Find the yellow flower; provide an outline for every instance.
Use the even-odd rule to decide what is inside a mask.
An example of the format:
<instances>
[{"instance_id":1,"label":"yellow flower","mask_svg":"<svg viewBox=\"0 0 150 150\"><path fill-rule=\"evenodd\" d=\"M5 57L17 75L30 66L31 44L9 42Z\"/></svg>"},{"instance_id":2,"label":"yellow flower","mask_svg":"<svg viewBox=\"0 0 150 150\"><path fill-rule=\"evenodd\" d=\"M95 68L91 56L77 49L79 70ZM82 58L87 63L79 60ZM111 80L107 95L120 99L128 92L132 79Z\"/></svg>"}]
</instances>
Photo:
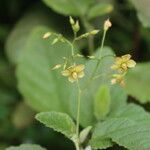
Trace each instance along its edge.
<instances>
[{"instance_id":1,"label":"yellow flower","mask_svg":"<svg viewBox=\"0 0 150 150\"><path fill-rule=\"evenodd\" d=\"M117 84L117 83L121 85L123 88L125 86L125 82L123 76L124 75L116 74L114 76L113 74L113 79L111 80L111 84Z\"/></svg>"},{"instance_id":2,"label":"yellow flower","mask_svg":"<svg viewBox=\"0 0 150 150\"><path fill-rule=\"evenodd\" d=\"M77 65L71 66L65 70L61 72L63 76L69 77L68 78L68 80L73 83L74 82L80 78L84 77L84 70L85 66L81 64Z\"/></svg>"},{"instance_id":3,"label":"yellow flower","mask_svg":"<svg viewBox=\"0 0 150 150\"><path fill-rule=\"evenodd\" d=\"M131 59L131 55L129 54L127 54L120 57L117 57L115 61L115 64L111 66L111 69L120 71L121 72L125 72L129 69L127 68L131 68L135 67L136 63L135 61Z\"/></svg>"}]
</instances>

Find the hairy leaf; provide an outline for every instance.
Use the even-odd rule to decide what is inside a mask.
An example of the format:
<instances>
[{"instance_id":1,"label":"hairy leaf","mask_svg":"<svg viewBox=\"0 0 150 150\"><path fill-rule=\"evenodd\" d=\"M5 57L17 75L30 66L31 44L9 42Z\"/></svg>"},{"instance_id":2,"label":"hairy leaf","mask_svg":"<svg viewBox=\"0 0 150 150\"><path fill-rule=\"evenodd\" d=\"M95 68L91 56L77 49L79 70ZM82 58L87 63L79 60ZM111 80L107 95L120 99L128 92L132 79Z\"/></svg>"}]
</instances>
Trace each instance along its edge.
<instances>
[{"instance_id":1,"label":"hairy leaf","mask_svg":"<svg viewBox=\"0 0 150 150\"><path fill-rule=\"evenodd\" d=\"M109 113L110 109L111 100L109 87L106 85L101 85L96 94L94 104L94 111L95 117L98 119L96 120L102 119Z\"/></svg>"},{"instance_id":2,"label":"hairy leaf","mask_svg":"<svg viewBox=\"0 0 150 150\"><path fill-rule=\"evenodd\" d=\"M97 4L91 8L88 14L88 18L91 19L104 15L110 13L113 9L113 8L112 4L108 3L101 3Z\"/></svg>"},{"instance_id":3,"label":"hairy leaf","mask_svg":"<svg viewBox=\"0 0 150 150\"><path fill-rule=\"evenodd\" d=\"M88 8L92 1L93 0L79 0L81 1L75 0L43 0L43 2L55 11L61 14L65 15L69 15L80 16L85 14Z\"/></svg>"},{"instance_id":4,"label":"hairy leaf","mask_svg":"<svg viewBox=\"0 0 150 150\"><path fill-rule=\"evenodd\" d=\"M16 25L8 37L6 44L6 52L10 62L14 64L17 64L20 59L21 54L22 56L22 51L27 42L27 40L32 30L38 26L43 25L49 25L49 18L46 13L42 10L38 10L34 8L32 11L30 11L24 15L24 16Z\"/></svg>"},{"instance_id":5,"label":"hairy leaf","mask_svg":"<svg viewBox=\"0 0 150 150\"><path fill-rule=\"evenodd\" d=\"M137 11L138 17L142 24L146 27L150 27L150 11L149 7L150 5L150 1L148 0L142 0L144 1L140 0L130 0L135 7Z\"/></svg>"},{"instance_id":6,"label":"hairy leaf","mask_svg":"<svg viewBox=\"0 0 150 150\"><path fill-rule=\"evenodd\" d=\"M27 42L27 46L26 46L20 61L17 68L17 73L18 83L19 89L22 94L29 105L33 108L38 111L50 111L52 110L57 111L68 112L69 110L69 95L71 88L70 89L71 84L65 78L61 76L60 70L56 71L51 70L53 66L59 63L62 63L62 57L67 57L70 53L70 48L68 44L59 42L56 44L52 46L51 44L53 40L53 37L49 37L51 38L47 40L42 39L42 36L49 30L43 27L42 27L34 30L29 38Z\"/></svg>"},{"instance_id":7,"label":"hairy leaf","mask_svg":"<svg viewBox=\"0 0 150 150\"><path fill-rule=\"evenodd\" d=\"M148 150L150 147L150 127L149 129L150 123L150 117L149 113L145 112L142 108L136 105L131 104L123 108L121 108L114 115L107 119L103 122L98 123L94 131L91 142L93 148L96 149L106 148L111 146L114 142L128 149L137 150Z\"/></svg>"},{"instance_id":8,"label":"hairy leaf","mask_svg":"<svg viewBox=\"0 0 150 150\"><path fill-rule=\"evenodd\" d=\"M126 82L127 83L126 88L128 94L134 97L139 101L142 103L145 103L150 101L150 82L149 78L150 76L150 72L149 67L150 69L150 63L140 63L138 64L137 64L135 68L130 71L127 75Z\"/></svg>"},{"instance_id":9,"label":"hairy leaf","mask_svg":"<svg viewBox=\"0 0 150 150\"><path fill-rule=\"evenodd\" d=\"M60 132L69 138L71 138L75 135L76 131L75 129L75 125L73 121L69 116L70 115L64 114L66 113L52 112L43 112L41 113L40 113L36 115L36 119L40 121L42 123L46 125L47 127L52 128L58 132Z\"/></svg>"},{"instance_id":10,"label":"hairy leaf","mask_svg":"<svg viewBox=\"0 0 150 150\"><path fill-rule=\"evenodd\" d=\"M7 150L46 150L46 149L41 147L41 146L33 144L23 144L19 146L12 146L8 148L5 149Z\"/></svg>"}]
</instances>

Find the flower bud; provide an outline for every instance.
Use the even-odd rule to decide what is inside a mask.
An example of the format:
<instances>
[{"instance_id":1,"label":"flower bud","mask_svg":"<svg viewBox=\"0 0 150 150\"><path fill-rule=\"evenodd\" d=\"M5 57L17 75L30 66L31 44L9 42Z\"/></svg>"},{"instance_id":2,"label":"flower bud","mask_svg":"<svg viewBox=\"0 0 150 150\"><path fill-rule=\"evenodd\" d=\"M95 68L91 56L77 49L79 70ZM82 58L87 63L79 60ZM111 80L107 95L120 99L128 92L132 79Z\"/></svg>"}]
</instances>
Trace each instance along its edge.
<instances>
[{"instance_id":1,"label":"flower bud","mask_svg":"<svg viewBox=\"0 0 150 150\"><path fill-rule=\"evenodd\" d=\"M76 54L76 57L80 57L80 58L84 57L84 56L80 54Z\"/></svg>"},{"instance_id":2,"label":"flower bud","mask_svg":"<svg viewBox=\"0 0 150 150\"><path fill-rule=\"evenodd\" d=\"M69 20L70 24L73 25L75 24L75 21L74 20L70 15Z\"/></svg>"},{"instance_id":3,"label":"flower bud","mask_svg":"<svg viewBox=\"0 0 150 150\"><path fill-rule=\"evenodd\" d=\"M52 33L48 32L43 35L43 39L46 39L50 37L52 35L50 34Z\"/></svg>"},{"instance_id":4,"label":"flower bud","mask_svg":"<svg viewBox=\"0 0 150 150\"><path fill-rule=\"evenodd\" d=\"M76 22L73 26L74 33L75 31L77 33L80 29L79 22L77 20Z\"/></svg>"},{"instance_id":5,"label":"flower bud","mask_svg":"<svg viewBox=\"0 0 150 150\"><path fill-rule=\"evenodd\" d=\"M91 35L95 35L100 31L98 30L94 30L90 32Z\"/></svg>"},{"instance_id":6,"label":"flower bud","mask_svg":"<svg viewBox=\"0 0 150 150\"><path fill-rule=\"evenodd\" d=\"M58 38L55 38L52 43L52 45L56 44L58 42Z\"/></svg>"},{"instance_id":7,"label":"flower bud","mask_svg":"<svg viewBox=\"0 0 150 150\"><path fill-rule=\"evenodd\" d=\"M112 24L108 18L104 23L104 30L107 31L112 25Z\"/></svg>"},{"instance_id":8,"label":"flower bud","mask_svg":"<svg viewBox=\"0 0 150 150\"><path fill-rule=\"evenodd\" d=\"M86 56L91 59L95 59L97 57L93 56Z\"/></svg>"},{"instance_id":9,"label":"flower bud","mask_svg":"<svg viewBox=\"0 0 150 150\"><path fill-rule=\"evenodd\" d=\"M62 65L60 64L55 65L52 69L53 70L59 69Z\"/></svg>"}]
</instances>

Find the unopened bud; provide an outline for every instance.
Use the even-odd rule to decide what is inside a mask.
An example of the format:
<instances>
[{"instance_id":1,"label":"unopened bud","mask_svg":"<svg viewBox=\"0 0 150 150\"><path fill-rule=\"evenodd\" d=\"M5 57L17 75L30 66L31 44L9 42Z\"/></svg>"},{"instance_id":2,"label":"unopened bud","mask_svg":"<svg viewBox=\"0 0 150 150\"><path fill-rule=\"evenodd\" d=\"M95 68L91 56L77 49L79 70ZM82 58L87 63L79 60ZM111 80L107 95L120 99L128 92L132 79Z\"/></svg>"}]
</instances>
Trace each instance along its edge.
<instances>
[{"instance_id":1,"label":"unopened bud","mask_svg":"<svg viewBox=\"0 0 150 150\"><path fill-rule=\"evenodd\" d=\"M43 35L43 39L46 39L50 37L52 35L50 34L52 33L48 32Z\"/></svg>"},{"instance_id":2,"label":"unopened bud","mask_svg":"<svg viewBox=\"0 0 150 150\"><path fill-rule=\"evenodd\" d=\"M60 64L55 65L52 69L53 70L59 69L62 65Z\"/></svg>"},{"instance_id":3,"label":"unopened bud","mask_svg":"<svg viewBox=\"0 0 150 150\"><path fill-rule=\"evenodd\" d=\"M86 56L91 59L95 59L97 57L93 56Z\"/></svg>"},{"instance_id":4,"label":"unopened bud","mask_svg":"<svg viewBox=\"0 0 150 150\"><path fill-rule=\"evenodd\" d=\"M70 15L69 20L70 24L73 25L75 24L75 21L74 20Z\"/></svg>"},{"instance_id":5,"label":"unopened bud","mask_svg":"<svg viewBox=\"0 0 150 150\"><path fill-rule=\"evenodd\" d=\"M104 30L108 31L107 30L112 26L112 24L108 18L104 23Z\"/></svg>"},{"instance_id":6,"label":"unopened bud","mask_svg":"<svg viewBox=\"0 0 150 150\"><path fill-rule=\"evenodd\" d=\"M52 43L52 45L56 44L58 42L58 38L55 38Z\"/></svg>"},{"instance_id":7,"label":"unopened bud","mask_svg":"<svg viewBox=\"0 0 150 150\"><path fill-rule=\"evenodd\" d=\"M95 35L100 31L98 30L94 30L90 32L91 35Z\"/></svg>"},{"instance_id":8,"label":"unopened bud","mask_svg":"<svg viewBox=\"0 0 150 150\"><path fill-rule=\"evenodd\" d=\"M84 57L84 56L80 54L76 54L77 57L82 57L80 58Z\"/></svg>"},{"instance_id":9,"label":"unopened bud","mask_svg":"<svg viewBox=\"0 0 150 150\"><path fill-rule=\"evenodd\" d=\"M111 84L114 85L112 84L116 84L116 82L117 82L115 78L111 80Z\"/></svg>"},{"instance_id":10,"label":"unopened bud","mask_svg":"<svg viewBox=\"0 0 150 150\"><path fill-rule=\"evenodd\" d=\"M77 33L80 29L79 22L77 20L76 22L73 26L74 33L75 31Z\"/></svg>"}]
</instances>

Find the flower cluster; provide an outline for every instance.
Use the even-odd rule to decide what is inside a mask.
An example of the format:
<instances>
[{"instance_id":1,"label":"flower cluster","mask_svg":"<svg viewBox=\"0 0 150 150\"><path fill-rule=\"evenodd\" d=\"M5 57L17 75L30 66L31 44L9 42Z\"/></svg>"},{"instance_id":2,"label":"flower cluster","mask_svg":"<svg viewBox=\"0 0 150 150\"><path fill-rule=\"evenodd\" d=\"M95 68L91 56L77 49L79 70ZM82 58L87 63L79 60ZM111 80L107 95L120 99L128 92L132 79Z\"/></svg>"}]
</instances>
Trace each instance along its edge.
<instances>
[{"instance_id":1,"label":"flower cluster","mask_svg":"<svg viewBox=\"0 0 150 150\"><path fill-rule=\"evenodd\" d=\"M118 71L118 74L114 74L113 77L113 79L111 81L112 84L118 83L122 86L125 86L124 77L126 74L129 68L134 68L136 64L136 63L135 61L131 59L131 55L129 54L125 54L127 55L124 55L120 57L116 57L115 62L111 67L112 70L114 70Z\"/></svg>"}]
</instances>

